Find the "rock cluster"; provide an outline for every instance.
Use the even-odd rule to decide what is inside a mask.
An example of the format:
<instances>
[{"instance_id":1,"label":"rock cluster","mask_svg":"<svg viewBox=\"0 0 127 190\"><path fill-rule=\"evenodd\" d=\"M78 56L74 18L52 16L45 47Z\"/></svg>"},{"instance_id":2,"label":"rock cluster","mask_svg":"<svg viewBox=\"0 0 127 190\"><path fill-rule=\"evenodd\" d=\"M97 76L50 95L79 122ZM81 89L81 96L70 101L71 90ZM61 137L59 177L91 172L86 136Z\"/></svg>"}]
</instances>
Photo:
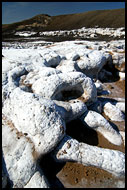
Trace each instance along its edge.
<instances>
[{"instance_id":1,"label":"rock cluster","mask_svg":"<svg viewBox=\"0 0 127 190\"><path fill-rule=\"evenodd\" d=\"M99 132L112 143L118 146L123 142L122 137L120 132L113 128L110 124L101 114L103 112L112 120L119 121L123 121L125 116L123 112L125 112L124 104L119 102L113 104L109 102L98 100L97 93L103 93L103 86L98 79L99 74L105 66L112 68L113 63L111 55L103 50L89 49L85 44L81 44L78 42L73 41L69 42L57 43L49 47L45 47L36 50L30 49L3 49L3 53L4 57L2 59L3 68L2 73L2 84L3 106L2 111L3 113L2 138L3 160L2 165L5 175L3 175L3 187L6 186L6 176L10 181L11 187L16 188L24 187L25 188L32 187L39 188L50 187L50 185L38 163L38 158L52 151L53 158L57 161L72 161L79 162L85 165L90 165L98 167L107 171L117 176L123 176L125 172L125 154L119 151L95 147L84 143L80 143L66 134L66 123L76 118L80 118L84 125L84 127L89 127Z\"/></svg>"},{"instance_id":2,"label":"rock cluster","mask_svg":"<svg viewBox=\"0 0 127 190\"><path fill-rule=\"evenodd\" d=\"M100 27L92 28L86 28L84 27L80 29L71 30L67 30L51 31L39 32L39 35L42 36L66 36L73 35L75 37L80 37L89 38L87 39L91 38L96 39L98 35L103 35L101 36L108 35L110 37L125 37L125 29L124 27L115 29L116 28L98 28ZM16 32L15 35L18 36L31 36L37 34L37 32L23 31L21 32Z\"/></svg>"}]
</instances>

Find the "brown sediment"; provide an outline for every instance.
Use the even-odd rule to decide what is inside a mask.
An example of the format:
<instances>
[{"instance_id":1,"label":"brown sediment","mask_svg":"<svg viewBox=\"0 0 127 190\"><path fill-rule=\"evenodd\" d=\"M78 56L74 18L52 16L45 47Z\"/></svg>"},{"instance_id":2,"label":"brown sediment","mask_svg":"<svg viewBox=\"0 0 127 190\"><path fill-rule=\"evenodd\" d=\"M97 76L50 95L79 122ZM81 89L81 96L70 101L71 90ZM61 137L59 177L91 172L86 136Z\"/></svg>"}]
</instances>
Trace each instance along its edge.
<instances>
[{"instance_id":1,"label":"brown sediment","mask_svg":"<svg viewBox=\"0 0 127 190\"><path fill-rule=\"evenodd\" d=\"M82 96L76 99L80 100L85 103L87 100L87 99Z\"/></svg>"},{"instance_id":2,"label":"brown sediment","mask_svg":"<svg viewBox=\"0 0 127 190\"><path fill-rule=\"evenodd\" d=\"M117 178L112 176L113 175L108 172L103 170L92 166L83 166L82 164L70 162L67 162L63 168L62 171L57 174L57 176L62 183L63 183L65 188L96 188L94 187L99 188L101 187L106 188L113 187L117 186L118 179ZM123 182L124 184L124 180L122 179L121 179L121 183Z\"/></svg>"},{"instance_id":3,"label":"brown sediment","mask_svg":"<svg viewBox=\"0 0 127 190\"><path fill-rule=\"evenodd\" d=\"M90 166L83 166L82 164L73 162L67 162L65 166L63 167L62 172L64 172L63 178L64 177L68 180L71 185L74 185L78 183L83 179L81 178L87 178L85 179L89 181L94 180L95 180L95 176L98 177L103 177L101 176L106 177L103 175L107 174L106 175L111 178L112 176L112 175L105 171L103 171L97 168Z\"/></svg>"},{"instance_id":4,"label":"brown sediment","mask_svg":"<svg viewBox=\"0 0 127 190\"><path fill-rule=\"evenodd\" d=\"M120 80L116 82L116 86L120 88L121 89L123 93L122 94L123 97L125 97L125 80Z\"/></svg>"},{"instance_id":5,"label":"brown sediment","mask_svg":"<svg viewBox=\"0 0 127 190\"><path fill-rule=\"evenodd\" d=\"M117 98L125 98L125 80L119 80L115 82L113 82L103 83L105 87L105 89L108 89L111 93L112 94L107 94L105 97L111 98L109 97L114 98L112 97Z\"/></svg>"}]
</instances>

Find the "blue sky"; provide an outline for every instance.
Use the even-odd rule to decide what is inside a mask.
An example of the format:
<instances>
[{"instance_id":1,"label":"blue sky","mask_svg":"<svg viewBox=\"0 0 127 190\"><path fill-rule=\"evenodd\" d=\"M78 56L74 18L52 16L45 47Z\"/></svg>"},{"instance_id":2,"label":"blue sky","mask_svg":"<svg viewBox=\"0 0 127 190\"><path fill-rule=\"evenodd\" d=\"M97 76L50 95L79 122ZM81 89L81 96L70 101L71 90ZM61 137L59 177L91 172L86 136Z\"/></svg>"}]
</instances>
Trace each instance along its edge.
<instances>
[{"instance_id":1,"label":"blue sky","mask_svg":"<svg viewBox=\"0 0 127 190\"><path fill-rule=\"evenodd\" d=\"M7 24L24 20L32 17L38 14L48 14L51 16L66 14L80 13L83 12L95 10L114 9L125 8L125 2L2 2L2 24Z\"/></svg>"}]
</instances>

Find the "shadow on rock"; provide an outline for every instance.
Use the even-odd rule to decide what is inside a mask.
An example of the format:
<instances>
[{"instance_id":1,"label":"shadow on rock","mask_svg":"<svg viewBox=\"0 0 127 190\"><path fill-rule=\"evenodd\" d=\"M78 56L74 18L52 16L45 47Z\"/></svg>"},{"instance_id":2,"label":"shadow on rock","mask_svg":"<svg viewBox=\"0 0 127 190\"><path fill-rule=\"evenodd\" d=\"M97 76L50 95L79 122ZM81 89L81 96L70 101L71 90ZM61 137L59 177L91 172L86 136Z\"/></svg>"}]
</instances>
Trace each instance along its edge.
<instances>
[{"instance_id":1,"label":"shadow on rock","mask_svg":"<svg viewBox=\"0 0 127 190\"><path fill-rule=\"evenodd\" d=\"M77 120L74 120L66 124L66 134L79 141L80 142L81 142L91 145L97 146L98 144L98 137L97 132L90 128L86 126L84 126L84 125L79 119L75 119Z\"/></svg>"},{"instance_id":2,"label":"shadow on rock","mask_svg":"<svg viewBox=\"0 0 127 190\"><path fill-rule=\"evenodd\" d=\"M6 180L5 185L4 187L3 182L4 184L3 180L5 179L2 179L2 188L12 188L13 186L13 182L10 180L9 175L7 169L5 160L3 156L3 150L2 153L2 166L3 174L3 178L7 178L4 180Z\"/></svg>"},{"instance_id":3,"label":"shadow on rock","mask_svg":"<svg viewBox=\"0 0 127 190\"><path fill-rule=\"evenodd\" d=\"M114 64L112 64L111 69L108 65L107 63L105 66L104 64L104 66L100 72L99 73L98 78L102 83L106 82L104 83L113 82L119 81L120 77L117 75L118 69L116 69Z\"/></svg>"},{"instance_id":4,"label":"shadow on rock","mask_svg":"<svg viewBox=\"0 0 127 190\"><path fill-rule=\"evenodd\" d=\"M65 162L61 163L59 163L55 162L53 158L49 155L51 154L46 154L48 155L43 156L43 158L39 158L38 162L40 167L41 167L44 173L50 184L50 187L53 188L64 188L63 184L60 181L57 177L57 175L56 177L57 173L59 173L64 166L65 164Z\"/></svg>"}]
</instances>

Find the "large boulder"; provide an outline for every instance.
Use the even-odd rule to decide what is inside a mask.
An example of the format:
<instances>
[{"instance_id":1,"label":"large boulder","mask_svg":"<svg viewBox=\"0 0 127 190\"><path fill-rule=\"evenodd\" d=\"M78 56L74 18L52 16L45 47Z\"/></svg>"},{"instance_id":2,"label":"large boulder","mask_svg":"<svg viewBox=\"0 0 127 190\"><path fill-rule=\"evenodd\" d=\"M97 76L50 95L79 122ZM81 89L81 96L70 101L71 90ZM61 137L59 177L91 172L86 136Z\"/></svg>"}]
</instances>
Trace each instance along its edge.
<instances>
[{"instance_id":1,"label":"large boulder","mask_svg":"<svg viewBox=\"0 0 127 190\"><path fill-rule=\"evenodd\" d=\"M88 76L92 78L98 78L98 74L103 67L106 63L106 59L105 55L102 52L94 50L92 51L91 51L87 54L85 56L85 54L82 56L80 58L77 62L77 63L79 70L80 71L87 75Z\"/></svg>"},{"instance_id":2,"label":"large boulder","mask_svg":"<svg viewBox=\"0 0 127 190\"><path fill-rule=\"evenodd\" d=\"M44 154L52 150L53 147L57 145L57 144L63 137L65 133L65 123L56 109L56 105L50 100L44 99L32 93L22 91L20 88L16 88L10 95L10 98L5 101L3 108L3 112L14 124L17 130L20 132L26 133L31 140L32 140L35 145L35 149L41 154Z\"/></svg>"},{"instance_id":3,"label":"large boulder","mask_svg":"<svg viewBox=\"0 0 127 190\"><path fill-rule=\"evenodd\" d=\"M121 110L120 110L118 106L116 106L109 102L106 102L103 107L103 110L105 114L106 115L113 121L124 121L125 120L125 116Z\"/></svg>"},{"instance_id":4,"label":"large boulder","mask_svg":"<svg viewBox=\"0 0 127 190\"><path fill-rule=\"evenodd\" d=\"M42 97L54 100L66 100L78 98L82 98L84 102L86 102L87 105L92 103L96 101L97 95L96 88L92 80L88 77L82 73L78 72L71 72L64 74L62 73L45 77L41 77L32 84L31 88L33 92L42 96ZM27 81L27 77L26 80L24 81Z\"/></svg>"}]
</instances>

